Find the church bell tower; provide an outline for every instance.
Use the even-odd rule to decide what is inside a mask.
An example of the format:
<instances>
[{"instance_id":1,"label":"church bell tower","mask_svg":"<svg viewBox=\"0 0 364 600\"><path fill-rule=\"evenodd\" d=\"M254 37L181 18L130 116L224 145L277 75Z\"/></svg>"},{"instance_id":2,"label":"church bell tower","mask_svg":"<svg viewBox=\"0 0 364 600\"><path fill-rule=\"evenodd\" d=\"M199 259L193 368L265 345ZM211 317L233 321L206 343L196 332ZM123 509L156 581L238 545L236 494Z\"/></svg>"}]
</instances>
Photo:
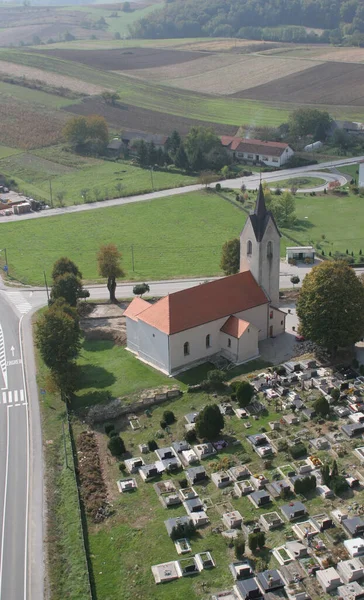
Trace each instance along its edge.
<instances>
[{"instance_id":1,"label":"church bell tower","mask_svg":"<svg viewBox=\"0 0 364 600\"><path fill-rule=\"evenodd\" d=\"M250 270L257 282L263 289L269 298L273 306L278 308L279 304L279 282L280 260L280 239L281 235L279 231L274 218L272 212L267 209L262 185L260 184L254 211L250 214L240 235L240 271Z\"/></svg>"}]
</instances>

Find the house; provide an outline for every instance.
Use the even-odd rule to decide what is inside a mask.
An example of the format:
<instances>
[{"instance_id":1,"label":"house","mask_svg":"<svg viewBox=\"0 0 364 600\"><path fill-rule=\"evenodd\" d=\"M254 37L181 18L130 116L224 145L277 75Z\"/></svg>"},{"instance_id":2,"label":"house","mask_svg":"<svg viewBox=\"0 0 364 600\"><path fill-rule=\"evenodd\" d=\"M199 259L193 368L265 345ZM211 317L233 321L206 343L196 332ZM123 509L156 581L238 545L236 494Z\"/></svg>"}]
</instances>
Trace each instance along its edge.
<instances>
[{"instance_id":1,"label":"house","mask_svg":"<svg viewBox=\"0 0 364 600\"><path fill-rule=\"evenodd\" d=\"M270 503L271 501L270 495L264 490L260 490L262 491L256 491L251 494L248 496L251 502L258 508Z\"/></svg>"},{"instance_id":2,"label":"house","mask_svg":"<svg viewBox=\"0 0 364 600\"><path fill-rule=\"evenodd\" d=\"M321 586L325 593L331 592L336 589L340 586L342 582L338 573L333 567L329 567L329 568L321 570L316 571L316 577Z\"/></svg>"},{"instance_id":3,"label":"house","mask_svg":"<svg viewBox=\"0 0 364 600\"><path fill-rule=\"evenodd\" d=\"M337 590L339 597L343 600L364 600L364 589L358 582L354 581L352 583L338 587Z\"/></svg>"},{"instance_id":4,"label":"house","mask_svg":"<svg viewBox=\"0 0 364 600\"><path fill-rule=\"evenodd\" d=\"M304 246L300 247L286 247L286 262L294 261L301 262L305 261L305 259L309 259L313 263L315 259L315 249L311 246Z\"/></svg>"},{"instance_id":5,"label":"house","mask_svg":"<svg viewBox=\"0 0 364 600\"><path fill-rule=\"evenodd\" d=\"M360 516L355 516L350 518L345 519L342 523L342 525L345 530L351 537L356 537L364 535L364 521Z\"/></svg>"},{"instance_id":6,"label":"house","mask_svg":"<svg viewBox=\"0 0 364 600\"><path fill-rule=\"evenodd\" d=\"M229 568L233 576L234 580L239 580L248 578L253 576L254 573L251 564L249 560L242 560L229 564Z\"/></svg>"},{"instance_id":7,"label":"house","mask_svg":"<svg viewBox=\"0 0 364 600\"><path fill-rule=\"evenodd\" d=\"M236 274L173 293L152 304L138 297L133 300L125 311L127 338L127 349L132 352L141 360L169 375L175 374L196 365L221 356L238 365L259 356L259 341L284 333L285 327L285 313L279 310L280 234L271 211L267 210L262 186L260 186L254 212L248 217L240 237L240 273Z\"/></svg>"},{"instance_id":8,"label":"house","mask_svg":"<svg viewBox=\"0 0 364 600\"><path fill-rule=\"evenodd\" d=\"M361 538L356 538L352 539L349 539L344 541L344 545L347 551L352 558L358 557L364 555L364 540Z\"/></svg>"},{"instance_id":9,"label":"house","mask_svg":"<svg viewBox=\"0 0 364 600\"><path fill-rule=\"evenodd\" d=\"M297 502L292 502L288 504L281 506L281 511L288 521L292 521L301 517L307 515L307 510L305 506L302 502L296 501Z\"/></svg>"},{"instance_id":10,"label":"house","mask_svg":"<svg viewBox=\"0 0 364 600\"><path fill-rule=\"evenodd\" d=\"M267 570L263 572L257 574L256 578L258 582L259 586L264 594L266 594L272 591L283 589L285 585L283 580L278 570L274 569L270 570Z\"/></svg>"},{"instance_id":11,"label":"house","mask_svg":"<svg viewBox=\"0 0 364 600\"><path fill-rule=\"evenodd\" d=\"M223 488L229 485L232 481L232 480L227 472L218 472L214 473L211 475L211 479L218 489L219 488Z\"/></svg>"},{"instance_id":12,"label":"house","mask_svg":"<svg viewBox=\"0 0 364 600\"><path fill-rule=\"evenodd\" d=\"M286 163L295 153L287 143L265 141L254 139L243 138L230 136L222 136L220 139L223 146L228 152L231 157L235 160L252 164L258 163L276 167L280 167Z\"/></svg>"},{"instance_id":13,"label":"house","mask_svg":"<svg viewBox=\"0 0 364 600\"><path fill-rule=\"evenodd\" d=\"M157 134L148 133L135 130L124 130L121 135L120 138L125 148L129 150L131 155L135 153L135 147L139 141L143 140L146 143L154 143L154 145L157 150L160 148L165 151L168 140L168 136Z\"/></svg>"},{"instance_id":14,"label":"house","mask_svg":"<svg viewBox=\"0 0 364 600\"><path fill-rule=\"evenodd\" d=\"M237 593L239 600L256 600L262 598L262 593L260 588L258 585L256 578L249 578L241 581L237 581L234 586L234 590Z\"/></svg>"},{"instance_id":15,"label":"house","mask_svg":"<svg viewBox=\"0 0 364 600\"><path fill-rule=\"evenodd\" d=\"M347 584L355 581L364 577L364 567L362 561L357 558L353 558L349 560L341 561L337 564L337 571L343 582Z\"/></svg>"},{"instance_id":16,"label":"house","mask_svg":"<svg viewBox=\"0 0 364 600\"><path fill-rule=\"evenodd\" d=\"M198 466L196 467L192 467L188 469L185 471L187 479L191 486L192 485L198 483L207 479L208 477L205 468L202 466Z\"/></svg>"}]
</instances>

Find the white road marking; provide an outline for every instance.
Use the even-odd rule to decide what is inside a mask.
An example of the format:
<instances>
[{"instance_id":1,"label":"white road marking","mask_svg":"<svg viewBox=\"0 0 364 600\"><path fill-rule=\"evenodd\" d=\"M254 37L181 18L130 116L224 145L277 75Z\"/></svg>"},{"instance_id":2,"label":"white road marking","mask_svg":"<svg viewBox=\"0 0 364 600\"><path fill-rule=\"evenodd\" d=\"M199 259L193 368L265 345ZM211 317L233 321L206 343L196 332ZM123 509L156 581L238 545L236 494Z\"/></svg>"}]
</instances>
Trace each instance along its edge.
<instances>
[{"instance_id":1,"label":"white road marking","mask_svg":"<svg viewBox=\"0 0 364 600\"><path fill-rule=\"evenodd\" d=\"M6 404L6 392L2 392L2 396L3 404Z\"/></svg>"},{"instance_id":2,"label":"white road marking","mask_svg":"<svg viewBox=\"0 0 364 600\"><path fill-rule=\"evenodd\" d=\"M14 402L17 403L18 403L18 391L16 391L18 390L14 391Z\"/></svg>"},{"instance_id":3,"label":"white road marking","mask_svg":"<svg viewBox=\"0 0 364 600\"><path fill-rule=\"evenodd\" d=\"M23 389L19 390L13 390L3 391L2 394L2 402L3 404L7 404L9 406L13 405L13 403L18 405L21 406L27 405L25 394Z\"/></svg>"},{"instance_id":4,"label":"white road marking","mask_svg":"<svg viewBox=\"0 0 364 600\"><path fill-rule=\"evenodd\" d=\"M31 305L21 293L17 291L13 291L15 292L7 292L7 295L12 304L14 304L19 311L22 315L25 314L30 311L32 307Z\"/></svg>"},{"instance_id":5,"label":"white road marking","mask_svg":"<svg viewBox=\"0 0 364 600\"><path fill-rule=\"evenodd\" d=\"M6 356L4 338L3 332L1 324L0 325L0 367L2 374L5 386L6 387L2 389L7 389L8 385L7 367L6 365L7 361L6 360Z\"/></svg>"},{"instance_id":6,"label":"white road marking","mask_svg":"<svg viewBox=\"0 0 364 600\"><path fill-rule=\"evenodd\" d=\"M2 596L2 585L3 563L4 552L5 524L6 511L7 499L8 475L9 467L9 414L7 409L7 416L6 439L7 439L6 446L6 461L5 476L4 499L3 511L2 528L1 549L0 568L0 599Z\"/></svg>"},{"instance_id":7,"label":"white road marking","mask_svg":"<svg viewBox=\"0 0 364 600\"><path fill-rule=\"evenodd\" d=\"M24 401L24 391L22 388L20 391L20 402L23 403Z\"/></svg>"},{"instance_id":8,"label":"white road marking","mask_svg":"<svg viewBox=\"0 0 364 600\"><path fill-rule=\"evenodd\" d=\"M9 391L8 394L8 403L11 404L12 402L12 391Z\"/></svg>"},{"instance_id":9,"label":"white road marking","mask_svg":"<svg viewBox=\"0 0 364 600\"><path fill-rule=\"evenodd\" d=\"M24 553L24 600L27 600L28 594L28 543L29 499L29 471L30 467L29 462L29 456L30 450L29 446L30 442L29 431L29 414L27 401L25 401L26 409L26 428L27 436L26 459L27 466L26 469L27 474L26 491L26 508L25 537L24 544L25 542ZM18 333L22 366L23 386L25 394L25 400L27 400L26 393L26 382L25 371L23 361L23 354L22 325L23 315L20 319Z\"/></svg>"}]
</instances>

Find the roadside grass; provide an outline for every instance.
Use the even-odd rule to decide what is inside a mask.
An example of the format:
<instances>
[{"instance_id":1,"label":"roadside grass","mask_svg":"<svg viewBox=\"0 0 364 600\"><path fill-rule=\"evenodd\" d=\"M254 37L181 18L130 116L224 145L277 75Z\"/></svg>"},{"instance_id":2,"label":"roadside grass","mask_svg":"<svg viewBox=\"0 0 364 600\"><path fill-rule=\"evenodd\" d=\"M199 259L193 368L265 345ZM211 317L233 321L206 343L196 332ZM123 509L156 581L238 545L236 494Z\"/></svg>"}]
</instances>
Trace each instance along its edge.
<instances>
[{"instance_id":1,"label":"roadside grass","mask_svg":"<svg viewBox=\"0 0 364 600\"><path fill-rule=\"evenodd\" d=\"M71 443L66 422L66 415L65 406L58 394L47 391L45 395L40 395L40 401L45 469L45 480L47 511L46 562L47 566L49 590L52 600L63 600L68 597L77 600L87 600L90 596L90 592L80 519L78 503L77 488L73 466ZM36 350L37 370L37 381L39 388L47 389L47 370L38 352ZM68 469L65 463L64 441L62 434L62 423L65 427L65 441L68 460Z\"/></svg>"},{"instance_id":2,"label":"roadside grass","mask_svg":"<svg viewBox=\"0 0 364 600\"><path fill-rule=\"evenodd\" d=\"M107 401L111 398L132 395L146 388L156 388L160 386L173 387L173 380L138 360L129 352L124 347L115 345L112 341L84 341L78 362L79 368L78 390L72 403L72 409L77 410ZM129 402L126 397L125 402Z\"/></svg>"},{"instance_id":3,"label":"roadside grass","mask_svg":"<svg viewBox=\"0 0 364 600\"><path fill-rule=\"evenodd\" d=\"M38 90L34 90L27 87L23 87L20 85L16 85L10 84L0 81L0 100L2 96L9 97L36 105L39 105L39 110L43 106L54 109L59 109L66 106L80 102L81 100L67 98ZM1 51L0 53L0 59L1 57Z\"/></svg>"},{"instance_id":4,"label":"roadside grass","mask_svg":"<svg viewBox=\"0 0 364 600\"><path fill-rule=\"evenodd\" d=\"M278 188L276 187L282 188L286 188L291 189L293 186L300 189L311 188L322 185L326 182L324 179L317 177L298 177L296 178L288 179L276 181L269 183L269 187Z\"/></svg>"},{"instance_id":5,"label":"roadside grass","mask_svg":"<svg viewBox=\"0 0 364 600\"><path fill-rule=\"evenodd\" d=\"M50 202L50 185L49 180L52 176L53 205L57 207L57 192L64 192L63 205L83 204L83 192L87 189L87 201L91 202L100 199L132 195L187 185L195 183L197 178L174 170L154 170L152 174L149 169L143 169L126 161L110 161L80 157L63 149L60 145L17 156L10 156L0 161L0 170L16 180L19 190L26 195ZM119 185L123 186L118 190Z\"/></svg>"},{"instance_id":6,"label":"roadside grass","mask_svg":"<svg viewBox=\"0 0 364 600\"><path fill-rule=\"evenodd\" d=\"M209 276L221 274L220 263L222 245L228 239L238 236L246 220L246 213L212 193L202 191L121 206L63 215L1 224L1 234L2 246L7 248L10 276L22 282L43 285L43 270L50 275L53 263L61 256L66 254L77 263L86 281L98 280L96 254L102 244L115 243L123 254L122 264L126 274L126 279L145 280L191 276ZM132 266L133 255L135 272Z\"/></svg>"},{"instance_id":7,"label":"roadside grass","mask_svg":"<svg viewBox=\"0 0 364 600\"><path fill-rule=\"evenodd\" d=\"M359 169L358 168L358 164L354 164L352 165L348 165L343 167L339 167L336 169L345 175L349 175L354 179L358 180L358 173Z\"/></svg>"}]
</instances>

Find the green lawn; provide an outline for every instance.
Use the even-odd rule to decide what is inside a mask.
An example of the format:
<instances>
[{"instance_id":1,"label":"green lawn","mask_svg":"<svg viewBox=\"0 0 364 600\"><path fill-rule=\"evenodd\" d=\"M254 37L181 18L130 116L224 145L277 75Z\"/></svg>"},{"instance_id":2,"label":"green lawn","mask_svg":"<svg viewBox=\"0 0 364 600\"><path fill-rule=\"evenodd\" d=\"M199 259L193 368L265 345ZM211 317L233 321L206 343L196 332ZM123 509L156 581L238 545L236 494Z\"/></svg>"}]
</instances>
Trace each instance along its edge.
<instances>
[{"instance_id":1,"label":"green lawn","mask_svg":"<svg viewBox=\"0 0 364 600\"><path fill-rule=\"evenodd\" d=\"M170 169L162 170L156 170L151 174L150 169L142 169L126 161L109 161L82 157L64 150L57 146L26 153L18 156L10 156L0 161L0 170L15 179L21 192L27 195L50 202L50 188L49 179L52 178L53 201L54 206L58 205L57 192L64 192L63 204L67 205L83 203L84 190L87 190L87 201L93 201L148 192L155 190L167 189L195 183L197 178ZM118 185L122 186L119 191Z\"/></svg>"},{"instance_id":2,"label":"green lawn","mask_svg":"<svg viewBox=\"0 0 364 600\"><path fill-rule=\"evenodd\" d=\"M9 84L2 81L0 81L0 100L2 96L14 98L22 101L41 106L45 106L49 108L58 109L78 102L78 99L72 99L41 91L32 89L18 85Z\"/></svg>"},{"instance_id":3,"label":"green lawn","mask_svg":"<svg viewBox=\"0 0 364 600\"><path fill-rule=\"evenodd\" d=\"M9 146L0 145L0 159L4 158L17 154L24 152L20 149L8 147Z\"/></svg>"},{"instance_id":4,"label":"green lawn","mask_svg":"<svg viewBox=\"0 0 364 600\"><path fill-rule=\"evenodd\" d=\"M342 167L338 167L338 171L339 171L344 174L349 175L354 179L358 180L358 164L352 164L354 165L349 165Z\"/></svg>"},{"instance_id":5,"label":"green lawn","mask_svg":"<svg viewBox=\"0 0 364 600\"><path fill-rule=\"evenodd\" d=\"M270 187L278 188L276 187L285 188L290 188L295 187L299 189L311 188L319 186L324 184L325 180L321 178L315 177L296 177L298 178L287 179L283 180L275 181L269 184L269 188Z\"/></svg>"},{"instance_id":6,"label":"green lawn","mask_svg":"<svg viewBox=\"0 0 364 600\"><path fill-rule=\"evenodd\" d=\"M212 275L221 273L219 265L222 245L226 240L238 235L246 220L246 213L211 193L198 192L144 202L72 214L11 223L1 223L1 236L2 246L7 248L10 274L21 281L36 284L43 284L43 268L49 275L53 263L62 255L66 254L76 261L86 280L94 280L98 278L96 256L100 244L115 242L123 253L123 264L127 279L147 280L188 276ZM132 245L134 254L135 272L132 271Z\"/></svg>"}]
</instances>

